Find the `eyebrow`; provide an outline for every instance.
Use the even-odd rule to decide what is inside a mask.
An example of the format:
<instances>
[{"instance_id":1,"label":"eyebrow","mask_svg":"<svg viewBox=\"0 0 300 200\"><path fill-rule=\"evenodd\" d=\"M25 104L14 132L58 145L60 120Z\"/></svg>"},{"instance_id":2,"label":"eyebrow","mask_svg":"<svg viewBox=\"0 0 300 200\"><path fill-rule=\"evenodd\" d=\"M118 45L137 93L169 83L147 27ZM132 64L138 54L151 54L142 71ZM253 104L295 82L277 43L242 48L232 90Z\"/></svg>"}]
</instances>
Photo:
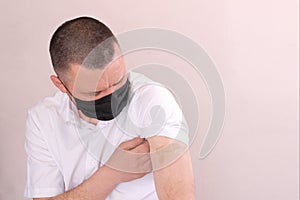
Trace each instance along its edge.
<instances>
[{"instance_id":1,"label":"eyebrow","mask_svg":"<svg viewBox=\"0 0 300 200\"><path fill-rule=\"evenodd\" d=\"M90 92L84 92L82 93L88 94L92 94L99 93L106 90L107 89L103 90L102 90ZM121 76L123 77L118 81L111 86L115 86L122 82L126 75L123 75L125 76Z\"/></svg>"}]
</instances>

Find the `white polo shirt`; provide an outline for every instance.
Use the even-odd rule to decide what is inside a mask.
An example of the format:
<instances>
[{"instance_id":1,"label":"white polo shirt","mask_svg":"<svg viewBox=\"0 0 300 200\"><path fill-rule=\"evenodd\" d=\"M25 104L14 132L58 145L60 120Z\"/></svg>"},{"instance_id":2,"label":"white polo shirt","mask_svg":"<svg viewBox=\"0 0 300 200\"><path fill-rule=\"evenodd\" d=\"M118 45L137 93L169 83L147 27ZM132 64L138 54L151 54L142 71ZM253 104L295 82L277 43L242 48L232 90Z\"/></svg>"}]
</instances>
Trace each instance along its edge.
<instances>
[{"instance_id":1,"label":"white polo shirt","mask_svg":"<svg viewBox=\"0 0 300 200\"><path fill-rule=\"evenodd\" d=\"M96 170L104 164L116 148L121 142L126 141L138 136L147 138L154 135L165 136L176 139L188 144L188 129L180 108L171 92L167 89L149 79L141 74L130 72L128 77L131 84L130 88L128 104L116 118L108 121L100 121L96 126L88 123L79 117L76 107L66 94L58 91L54 96L46 98L28 110L28 114L26 124L26 136L25 147L27 154L27 179L24 197L33 198L51 197L65 192L77 186L92 175ZM118 184L106 199L109 200L153 200L158 199L154 184L153 173L149 173L143 177L132 181Z\"/></svg>"}]
</instances>

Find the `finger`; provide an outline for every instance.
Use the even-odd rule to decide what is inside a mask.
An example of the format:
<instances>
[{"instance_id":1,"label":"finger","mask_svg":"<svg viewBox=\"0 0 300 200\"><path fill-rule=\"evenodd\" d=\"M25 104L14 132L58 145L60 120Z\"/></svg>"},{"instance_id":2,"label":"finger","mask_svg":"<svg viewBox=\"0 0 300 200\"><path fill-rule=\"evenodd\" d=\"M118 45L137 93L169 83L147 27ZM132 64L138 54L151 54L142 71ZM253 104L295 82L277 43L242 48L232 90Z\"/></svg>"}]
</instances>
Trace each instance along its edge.
<instances>
[{"instance_id":1,"label":"finger","mask_svg":"<svg viewBox=\"0 0 300 200\"><path fill-rule=\"evenodd\" d=\"M150 151L150 147L148 141L145 140L145 141L131 150L131 152L136 153L149 153Z\"/></svg>"},{"instance_id":2,"label":"finger","mask_svg":"<svg viewBox=\"0 0 300 200\"><path fill-rule=\"evenodd\" d=\"M147 172L145 173L150 172L152 171L152 164L151 159L149 159L144 163L143 168L144 172Z\"/></svg>"},{"instance_id":3,"label":"finger","mask_svg":"<svg viewBox=\"0 0 300 200\"><path fill-rule=\"evenodd\" d=\"M133 149L144 142L144 140L146 139L137 137L135 138L134 138L128 141L123 142L118 146L122 149L125 150L129 150Z\"/></svg>"},{"instance_id":4,"label":"finger","mask_svg":"<svg viewBox=\"0 0 300 200\"><path fill-rule=\"evenodd\" d=\"M134 167L132 171L136 173L146 173L151 171L152 169L152 163L150 158L149 160L149 156L148 158L143 160L144 161L138 160L136 161L137 163ZM146 156L143 157L146 158Z\"/></svg>"},{"instance_id":5,"label":"finger","mask_svg":"<svg viewBox=\"0 0 300 200\"><path fill-rule=\"evenodd\" d=\"M148 174L149 173L134 173L130 175L134 178L132 179L135 179L141 178Z\"/></svg>"}]
</instances>

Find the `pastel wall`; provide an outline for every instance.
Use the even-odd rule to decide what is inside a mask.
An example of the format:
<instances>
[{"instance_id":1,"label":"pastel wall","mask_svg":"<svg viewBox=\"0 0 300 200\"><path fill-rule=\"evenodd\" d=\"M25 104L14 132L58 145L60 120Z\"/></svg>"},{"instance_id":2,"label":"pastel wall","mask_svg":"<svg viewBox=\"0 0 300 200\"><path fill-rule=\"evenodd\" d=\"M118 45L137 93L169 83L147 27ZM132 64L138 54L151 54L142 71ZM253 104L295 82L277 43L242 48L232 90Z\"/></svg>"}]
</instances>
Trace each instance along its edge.
<instances>
[{"instance_id":1,"label":"pastel wall","mask_svg":"<svg viewBox=\"0 0 300 200\"><path fill-rule=\"evenodd\" d=\"M299 199L299 49L299 4L297 0L282 1L272 0L254 1L235 0L215 1L194 0L182 1L175 0L131 1L57 1L41 1L33 0L15 1L0 1L1 11L0 15L1 35L0 39L1 81L0 88L1 94L0 131L1 136L0 149L0 200L24 200L23 195L26 173L26 157L24 149L24 131L26 110L44 97L53 94L56 90L51 84L49 76L53 73L48 53L49 39L57 26L68 19L83 15L93 16L110 26L116 34L133 29L144 27L156 27L174 30L191 38L204 48L216 65L223 81L226 95L226 117L221 138L211 154L202 160L197 159L204 132L199 133L199 138L191 147L197 194L197 199L214 200L280 200L284 199L293 200ZM198 114L207 119L210 114L208 109Z\"/></svg>"}]
</instances>

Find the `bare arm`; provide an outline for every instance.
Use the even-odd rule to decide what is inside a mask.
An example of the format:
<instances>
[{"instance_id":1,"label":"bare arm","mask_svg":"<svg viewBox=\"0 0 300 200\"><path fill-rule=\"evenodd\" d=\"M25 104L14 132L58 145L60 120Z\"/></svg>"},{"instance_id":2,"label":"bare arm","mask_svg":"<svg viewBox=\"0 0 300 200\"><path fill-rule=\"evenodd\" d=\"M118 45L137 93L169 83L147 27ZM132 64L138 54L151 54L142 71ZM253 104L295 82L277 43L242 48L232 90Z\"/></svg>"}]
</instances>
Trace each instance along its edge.
<instances>
[{"instance_id":1,"label":"bare arm","mask_svg":"<svg viewBox=\"0 0 300 200\"><path fill-rule=\"evenodd\" d=\"M160 136L154 136L147 139L150 145L152 165L154 171L154 175L155 185L158 196L160 200L180 200L184 199L189 200L195 200L194 181L191 161L189 152L185 144L169 138Z\"/></svg>"},{"instance_id":2,"label":"bare arm","mask_svg":"<svg viewBox=\"0 0 300 200\"><path fill-rule=\"evenodd\" d=\"M105 166L99 168L92 176L77 187L62 194L54 197L48 198L34 198L34 200L87 200L98 200L105 199L108 194L113 190L118 183L119 180L110 177L112 174L109 168Z\"/></svg>"}]
</instances>

